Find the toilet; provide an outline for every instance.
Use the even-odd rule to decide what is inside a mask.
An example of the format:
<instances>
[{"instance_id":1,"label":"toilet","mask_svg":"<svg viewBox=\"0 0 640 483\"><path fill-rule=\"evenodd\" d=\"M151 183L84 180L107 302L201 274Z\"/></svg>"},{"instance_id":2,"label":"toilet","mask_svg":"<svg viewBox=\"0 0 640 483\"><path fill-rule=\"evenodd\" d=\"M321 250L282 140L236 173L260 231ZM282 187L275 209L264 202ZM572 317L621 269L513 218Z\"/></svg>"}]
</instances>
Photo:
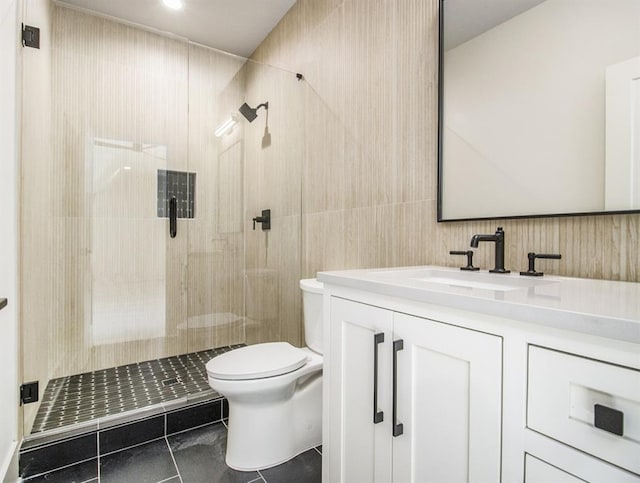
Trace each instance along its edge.
<instances>
[{"instance_id":1,"label":"toilet","mask_svg":"<svg viewBox=\"0 0 640 483\"><path fill-rule=\"evenodd\" d=\"M322 327L323 323L322 306L323 284L314 279L300 280L300 287L303 293L303 311L306 348L297 348L285 342L275 342L252 345L229 351L210 360L206 366L209 385L228 400L229 410L226 463L231 468L242 471L253 471L268 468L285 462L303 452L321 444L322 428Z\"/></svg>"}]
</instances>

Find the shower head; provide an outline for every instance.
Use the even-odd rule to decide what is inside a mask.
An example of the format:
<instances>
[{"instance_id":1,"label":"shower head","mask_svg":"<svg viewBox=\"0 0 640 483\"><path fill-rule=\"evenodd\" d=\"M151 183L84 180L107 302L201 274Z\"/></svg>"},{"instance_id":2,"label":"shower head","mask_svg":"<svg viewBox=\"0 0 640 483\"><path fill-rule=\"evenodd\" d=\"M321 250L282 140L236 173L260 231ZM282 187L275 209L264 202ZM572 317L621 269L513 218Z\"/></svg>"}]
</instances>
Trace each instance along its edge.
<instances>
[{"instance_id":1,"label":"shower head","mask_svg":"<svg viewBox=\"0 0 640 483\"><path fill-rule=\"evenodd\" d=\"M257 111L262 107L268 110L268 102L263 103L259 105L255 108L251 108L246 102L239 108L239 112L250 122L253 122L257 117Z\"/></svg>"}]
</instances>

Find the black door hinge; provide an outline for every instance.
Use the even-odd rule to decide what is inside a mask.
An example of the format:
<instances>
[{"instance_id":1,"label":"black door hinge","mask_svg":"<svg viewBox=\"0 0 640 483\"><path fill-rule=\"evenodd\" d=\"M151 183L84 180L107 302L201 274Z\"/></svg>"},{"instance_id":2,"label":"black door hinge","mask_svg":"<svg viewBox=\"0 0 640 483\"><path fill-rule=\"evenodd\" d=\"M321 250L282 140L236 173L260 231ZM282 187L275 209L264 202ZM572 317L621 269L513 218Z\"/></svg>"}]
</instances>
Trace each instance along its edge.
<instances>
[{"instance_id":1,"label":"black door hinge","mask_svg":"<svg viewBox=\"0 0 640 483\"><path fill-rule=\"evenodd\" d=\"M33 48L40 49L40 29L36 27L31 26L22 24L22 43L24 47L29 47Z\"/></svg>"},{"instance_id":2,"label":"black door hinge","mask_svg":"<svg viewBox=\"0 0 640 483\"><path fill-rule=\"evenodd\" d=\"M39 382L37 381L27 383L20 385L20 405L36 402L39 400Z\"/></svg>"}]
</instances>

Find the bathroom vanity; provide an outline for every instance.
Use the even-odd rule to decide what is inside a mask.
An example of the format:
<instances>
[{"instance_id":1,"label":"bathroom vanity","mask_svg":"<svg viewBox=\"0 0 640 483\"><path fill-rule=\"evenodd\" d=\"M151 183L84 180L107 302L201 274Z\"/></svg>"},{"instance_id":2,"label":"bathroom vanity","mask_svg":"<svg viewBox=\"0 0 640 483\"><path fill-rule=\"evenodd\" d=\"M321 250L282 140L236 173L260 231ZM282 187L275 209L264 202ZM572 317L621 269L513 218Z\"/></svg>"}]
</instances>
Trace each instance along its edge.
<instances>
[{"instance_id":1,"label":"bathroom vanity","mask_svg":"<svg viewBox=\"0 0 640 483\"><path fill-rule=\"evenodd\" d=\"M318 279L324 282L325 341L323 419L323 482L528 482L640 482L640 284L546 276L538 278L482 272L467 272L441 267L412 267L399 269L361 270L318 273Z\"/></svg>"}]
</instances>

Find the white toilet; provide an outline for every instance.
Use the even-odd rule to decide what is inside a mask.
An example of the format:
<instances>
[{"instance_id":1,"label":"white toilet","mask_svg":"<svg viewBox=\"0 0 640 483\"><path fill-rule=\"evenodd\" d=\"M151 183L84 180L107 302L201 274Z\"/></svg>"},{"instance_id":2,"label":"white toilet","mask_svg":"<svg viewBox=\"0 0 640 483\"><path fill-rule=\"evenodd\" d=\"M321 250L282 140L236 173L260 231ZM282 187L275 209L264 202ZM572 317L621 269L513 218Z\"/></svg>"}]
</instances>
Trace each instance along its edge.
<instances>
[{"instance_id":1,"label":"white toilet","mask_svg":"<svg viewBox=\"0 0 640 483\"><path fill-rule=\"evenodd\" d=\"M314 279L300 280L300 286L303 292L303 310L306 347L301 349L284 342L257 344L233 350L216 357L206 364L209 385L229 401L229 413L226 462L229 467L242 471L251 471L268 468L280 464L309 449L321 445L322 419L322 300L323 284Z\"/></svg>"}]
</instances>

